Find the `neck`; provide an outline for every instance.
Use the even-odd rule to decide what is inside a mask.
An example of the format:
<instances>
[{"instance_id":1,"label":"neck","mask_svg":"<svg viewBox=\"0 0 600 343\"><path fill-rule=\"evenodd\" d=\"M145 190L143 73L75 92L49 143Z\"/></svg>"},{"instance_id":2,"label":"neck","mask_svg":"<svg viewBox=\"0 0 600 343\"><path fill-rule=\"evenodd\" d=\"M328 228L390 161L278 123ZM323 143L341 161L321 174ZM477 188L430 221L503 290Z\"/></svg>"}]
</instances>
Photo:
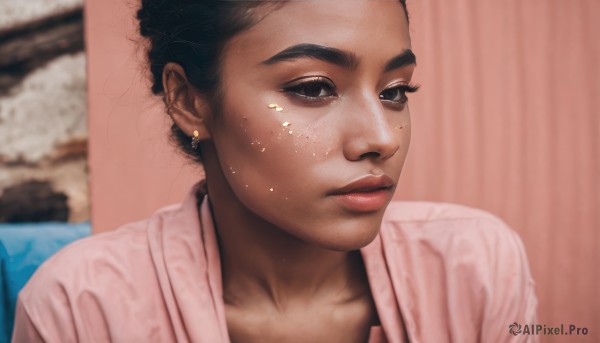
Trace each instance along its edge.
<instances>
[{"instance_id":1,"label":"neck","mask_svg":"<svg viewBox=\"0 0 600 343\"><path fill-rule=\"evenodd\" d=\"M311 301L323 301L346 302L369 293L360 252L344 252L329 250L308 244L263 219L246 208L235 195L220 172L207 168L208 192L211 203L215 227L219 241L223 279L224 300L228 304L235 306L250 306L267 301L277 308L282 309L293 303Z\"/></svg>"}]
</instances>

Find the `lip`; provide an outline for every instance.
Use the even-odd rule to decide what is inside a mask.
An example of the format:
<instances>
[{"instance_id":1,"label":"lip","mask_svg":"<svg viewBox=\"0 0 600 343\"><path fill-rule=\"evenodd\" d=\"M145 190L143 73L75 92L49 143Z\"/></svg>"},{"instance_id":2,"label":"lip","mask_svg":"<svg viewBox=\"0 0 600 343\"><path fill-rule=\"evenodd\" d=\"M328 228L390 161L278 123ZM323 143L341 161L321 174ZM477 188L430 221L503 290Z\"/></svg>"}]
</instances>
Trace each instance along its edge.
<instances>
[{"instance_id":1,"label":"lip","mask_svg":"<svg viewBox=\"0 0 600 343\"><path fill-rule=\"evenodd\" d=\"M390 199L392 194L392 190L394 183L392 179L386 175L367 175L327 194L332 196L340 202L343 207L352 212L358 212L362 213L379 211L385 207Z\"/></svg>"}]
</instances>

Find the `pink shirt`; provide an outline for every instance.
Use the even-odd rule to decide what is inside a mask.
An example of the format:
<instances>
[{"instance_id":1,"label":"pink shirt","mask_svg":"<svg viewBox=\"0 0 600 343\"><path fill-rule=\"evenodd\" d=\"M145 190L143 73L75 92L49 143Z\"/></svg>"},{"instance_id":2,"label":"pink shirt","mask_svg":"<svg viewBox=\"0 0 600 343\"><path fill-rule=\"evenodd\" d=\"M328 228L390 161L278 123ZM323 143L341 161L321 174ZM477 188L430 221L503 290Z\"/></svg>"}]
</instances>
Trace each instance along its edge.
<instances>
[{"instance_id":1,"label":"pink shirt","mask_svg":"<svg viewBox=\"0 0 600 343\"><path fill-rule=\"evenodd\" d=\"M208 201L203 200L198 214L197 199L205 199L201 185L197 183L182 204L164 207L146 220L128 224L115 231L81 240L60 251L41 266L19 295L13 342L197 342L208 343L229 342L225 318L218 247ZM372 243L361 250L379 317L382 325L372 328L369 342L514 342L537 341L537 336L513 335L508 332L511 323L535 324L537 302L524 248L517 234L495 217L483 211L455 205L420 202L392 202L388 208L379 234Z\"/></svg>"}]
</instances>

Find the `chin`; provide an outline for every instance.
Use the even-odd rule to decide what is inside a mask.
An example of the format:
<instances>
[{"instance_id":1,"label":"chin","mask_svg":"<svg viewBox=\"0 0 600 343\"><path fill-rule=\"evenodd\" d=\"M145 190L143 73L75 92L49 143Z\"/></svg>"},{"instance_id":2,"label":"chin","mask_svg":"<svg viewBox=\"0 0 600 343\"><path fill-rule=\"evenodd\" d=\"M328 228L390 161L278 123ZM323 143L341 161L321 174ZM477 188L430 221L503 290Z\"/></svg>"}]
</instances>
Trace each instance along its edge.
<instances>
[{"instance_id":1,"label":"chin","mask_svg":"<svg viewBox=\"0 0 600 343\"><path fill-rule=\"evenodd\" d=\"M379 232L381 224L381 218L375 223L372 222L366 223L357 220L347 224L348 225L336 225L336 229L332 231L326 236L322 236L312 242L313 244L325 249L343 252L351 251L360 249L371 243L375 238Z\"/></svg>"}]
</instances>

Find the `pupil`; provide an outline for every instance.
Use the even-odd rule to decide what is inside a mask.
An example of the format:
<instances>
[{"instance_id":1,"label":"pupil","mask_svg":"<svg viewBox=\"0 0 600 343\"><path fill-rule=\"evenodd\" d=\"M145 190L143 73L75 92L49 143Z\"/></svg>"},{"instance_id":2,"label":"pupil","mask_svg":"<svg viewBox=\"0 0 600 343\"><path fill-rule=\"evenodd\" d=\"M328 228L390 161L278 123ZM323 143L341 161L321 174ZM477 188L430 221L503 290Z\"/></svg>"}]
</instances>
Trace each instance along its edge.
<instances>
[{"instance_id":1,"label":"pupil","mask_svg":"<svg viewBox=\"0 0 600 343\"><path fill-rule=\"evenodd\" d=\"M397 89L390 89L392 90L388 90L386 95L388 96L388 99L395 100L398 98L398 94L399 90Z\"/></svg>"},{"instance_id":2,"label":"pupil","mask_svg":"<svg viewBox=\"0 0 600 343\"><path fill-rule=\"evenodd\" d=\"M311 85L307 85L305 89L305 95L311 97L315 97L319 96L321 92L322 86L318 84L309 84Z\"/></svg>"}]
</instances>

